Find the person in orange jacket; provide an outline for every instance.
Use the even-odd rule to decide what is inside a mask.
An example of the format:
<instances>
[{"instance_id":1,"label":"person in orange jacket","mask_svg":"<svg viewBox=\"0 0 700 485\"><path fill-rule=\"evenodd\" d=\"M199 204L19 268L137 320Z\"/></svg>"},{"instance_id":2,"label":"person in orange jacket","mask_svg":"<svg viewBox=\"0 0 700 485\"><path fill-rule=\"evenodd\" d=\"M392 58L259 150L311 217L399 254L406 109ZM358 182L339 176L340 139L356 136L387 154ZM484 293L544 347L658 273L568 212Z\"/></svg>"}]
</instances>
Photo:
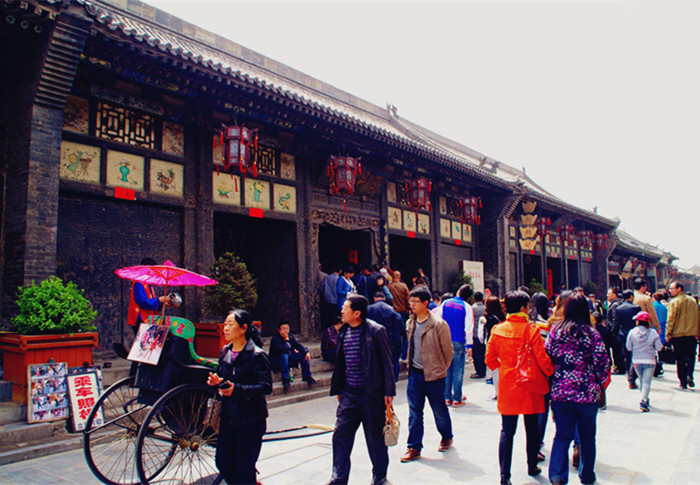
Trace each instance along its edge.
<instances>
[{"instance_id":1,"label":"person in orange jacket","mask_svg":"<svg viewBox=\"0 0 700 485\"><path fill-rule=\"evenodd\" d=\"M505 296L505 304L507 315L505 322L494 327L486 349L485 363L492 371L498 369L499 375L497 395L497 408L502 417L502 427L499 446L499 457L501 484L510 484L513 441L519 415L524 415L526 434L526 440L528 475L536 476L541 473L537 458L540 441L538 426L538 415L544 412L544 395L531 393L516 383L518 350L523 344L525 332L528 332L532 352L539 367L545 375L550 376L554 370L551 360L545 351L539 328L535 325L530 325L526 312L530 297L525 291L510 291Z\"/></svg>"}]
</instances>

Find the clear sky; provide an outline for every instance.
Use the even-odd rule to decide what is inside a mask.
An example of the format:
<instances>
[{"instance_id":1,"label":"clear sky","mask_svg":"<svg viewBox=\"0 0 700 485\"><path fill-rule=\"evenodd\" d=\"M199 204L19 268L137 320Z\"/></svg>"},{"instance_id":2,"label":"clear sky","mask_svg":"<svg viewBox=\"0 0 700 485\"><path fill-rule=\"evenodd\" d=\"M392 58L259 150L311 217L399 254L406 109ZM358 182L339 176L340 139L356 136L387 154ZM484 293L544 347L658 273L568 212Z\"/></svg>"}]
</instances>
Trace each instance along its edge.
<instances>
[{"instance_id":1,"label":"clear sky","mask_svg":"<svg viewBox=\"0 0 700 485\"><path fill-rule=\"evenodd\" d=\"M585 209L597 208L600 215L621 220L620 228L643 241L675 254L683 268L700 263L700 243L694 217L700 185L697 142L700 132L700 1L665 0L507 1L397 2L286 1L188 0L146 0L150 4L380 106L390 102L398 108L398 115L514 167L525 167L528 175L557 197Z\"/></svg>"}]
</instances>

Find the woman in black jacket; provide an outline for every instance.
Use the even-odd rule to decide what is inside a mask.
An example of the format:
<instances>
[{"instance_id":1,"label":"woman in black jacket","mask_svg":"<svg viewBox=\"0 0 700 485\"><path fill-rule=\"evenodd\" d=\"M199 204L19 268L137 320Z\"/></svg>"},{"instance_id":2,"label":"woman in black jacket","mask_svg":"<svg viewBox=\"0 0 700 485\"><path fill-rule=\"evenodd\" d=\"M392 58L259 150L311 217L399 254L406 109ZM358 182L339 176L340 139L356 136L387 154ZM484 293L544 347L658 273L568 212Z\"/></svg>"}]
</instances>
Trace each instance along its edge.
<instances>
[{"instance_id":1,"label":"woman in black jacket","mask_svg":"<svg viewBox=\"0 0 700 485\"><path fill-rule=\"evenodd\" d=\"M216 454L216 465L228 484L256 484L256 464L262 445L262 438L266 430L266 419L268 415L265 395L272 393L272 386L270 362L265 352L252 342L253 326L250 314L243 310L234 310L227 317L224 324L224 335L228 343L222 349L216 374L210 373L206 384L219 387L219 393L222 397L222 406Z\"/></svg>"}]
</instances>

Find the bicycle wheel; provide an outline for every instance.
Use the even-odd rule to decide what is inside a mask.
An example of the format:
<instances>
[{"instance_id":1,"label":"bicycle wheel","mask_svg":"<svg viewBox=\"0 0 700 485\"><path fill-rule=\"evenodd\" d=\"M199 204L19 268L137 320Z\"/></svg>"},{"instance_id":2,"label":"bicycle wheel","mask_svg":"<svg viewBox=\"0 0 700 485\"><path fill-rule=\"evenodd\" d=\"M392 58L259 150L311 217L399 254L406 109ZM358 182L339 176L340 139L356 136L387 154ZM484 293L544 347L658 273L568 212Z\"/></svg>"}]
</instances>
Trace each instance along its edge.
<instances>
[{"instance_id":1,"label":"bicycle wheel","mask_svg":"<svg viewBox=\"0 0 700 485\"><path fill-rule=\"evenodd\" d=\"M135 465L136 441L140 425L150 406L137 402L138 389L133 387L135 377L131 376L119 381L106 390L98 400L88 416L83 438L84 454L88 465L94 476L104 483L112 485L130 485L139 483Z\"/></svg>"},{"instance_id":2,"label":"bicycle wheel","mask_svg":"<svg viewBox=\"0 0 700 485\"><path fill-rule=\"evenodd\" d=\"M145 418L137 439L136 452L136 467L139 478L143 484L155 483L162 484L211 484L218 475L215 460L216 439L218 432L203 425L203 420L208 398L213 396L213 391L209 386L202 384L184 384L169 391L158 400Z\"/></svg>"}]
</instances>

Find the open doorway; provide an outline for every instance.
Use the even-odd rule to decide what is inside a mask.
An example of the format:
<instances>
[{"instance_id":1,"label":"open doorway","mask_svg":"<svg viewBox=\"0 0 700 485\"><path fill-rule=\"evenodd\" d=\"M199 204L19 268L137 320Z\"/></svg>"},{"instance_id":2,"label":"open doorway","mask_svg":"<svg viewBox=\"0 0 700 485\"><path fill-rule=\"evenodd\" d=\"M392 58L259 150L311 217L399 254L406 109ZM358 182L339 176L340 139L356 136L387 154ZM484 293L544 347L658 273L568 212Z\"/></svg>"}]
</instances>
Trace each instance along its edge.
<instances>
[{"instance_id":1,"label":"open doorway","mask_svg":"<svg viewBox=\"0 0 700 485\"><path fill-rule=\"evenodd\" d=\"M262 320L262 332L265 337L271 335L276 331L277 323L283 319L288 321L293 332L300 332L299 280L297 254L296 223L292 222L267 219L258 219L232 214L214 213L214 256L217 258L226 252L232 251L246 263L248 270L256 277L258 298L257 304L251 313L254 320Z\"/></svg>"},{"instance_id":2,"label":"open doorway","mask_svg":"<svg viewBox=\"0 0 700 485\"><path fill-rule=\"evenodd\" d=\"M524 279L523 284L528 287L533 280L539 283L544 284L542 272L542 261L541 256L531 255L523 255L523 273Z\"/></svg>"},{"instance_id":3,"label":"open doorway","mask_svg":"<svg viewBox=\"0 0 700 485\"><path fill-rule=\"evenodd\" d=\"M577 286L581 285L579 274L578 260L567 260L568 289L572 289Z\"/></svg>"},{"instance_id":4,"label":"open doorway","mask_svg":"<svg viewBox=\"0 0 700 485\"><path fill-rule=\"evenodd\" d=\"M417 239L400 236L390 235L389 240L390 268L401 272L403 280L410 289L412 286L412 278L417 275L418 268L422 268L427 276L432 279L430 240ZM457 267L457 261L455 261L455 267Z\"/></svg>"},{"instance_id":5,"label":"open doorway","mask_svg":"<svg viewBox=\"0 0 700 485\"><path fill-rule=\"evenodd\" d=\"M371 232L367 230L346 230L333 226L324 224L319 227L319 261L324 272L329 273L335 270L337 265L345 266L349 263L364 265L368 265L372 263L371 258Z\"/></svg>"}]
</instances>

